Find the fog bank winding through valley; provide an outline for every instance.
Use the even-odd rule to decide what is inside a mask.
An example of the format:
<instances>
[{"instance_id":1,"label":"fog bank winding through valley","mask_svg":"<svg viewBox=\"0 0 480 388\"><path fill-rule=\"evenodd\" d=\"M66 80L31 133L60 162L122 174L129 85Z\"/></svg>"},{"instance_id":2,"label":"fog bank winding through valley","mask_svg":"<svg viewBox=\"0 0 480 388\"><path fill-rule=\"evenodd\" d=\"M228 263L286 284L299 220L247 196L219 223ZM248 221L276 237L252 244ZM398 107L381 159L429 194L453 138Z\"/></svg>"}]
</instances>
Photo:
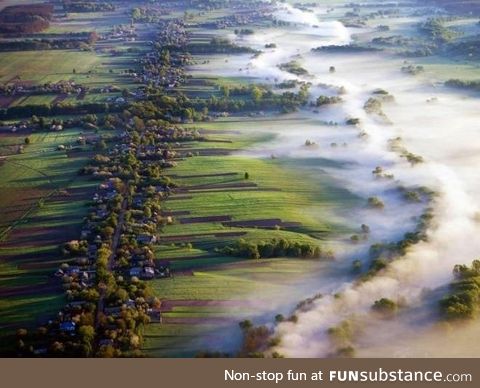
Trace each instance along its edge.
<instances>
[{"instance_id":1,"label":"fog bank winding through valley","mask_svg":"<svg viewBox=\"0 0 480 388\"><path fill-rule=\"evenodd\" d=\"M276 351L291 357L325 357L333 354L335 347L327 333L328 329L346 320L353 322L356 329L355 347L358 356L442 356L438 341L440 335L452 355L471 355L472 346L467 337L478 331L475 325L451 336L436 324L437 290L449 283L454 264L468 263L477 258L480 248L478 215L480 211L476 198L480 198L480 181L475 179L480 160L480 150L477 101L438 85L433 80L402 73L403 59L382 53L351 53L311 52L315 47L350 44L353 34L362 30L347 28L337 21L331 21L326 9L317 8L313 13L282 5L275 18L292 23L284 27L257 31L254 35L237 38L237 43L265 51L257 57L243 56L231 57L220 69L221 75L253 78L256 82L275 83L294 79L311 83L310 93L313 102L320 95L335 96L342 87L342 103L303 110L291 115L299 120L275 130L276 141L252 149L248 154L258 157L320 157L348 163L349 168L325 168L326 172L354 193L364 198L378 196L386 203L383 211L361 208L352 213L341 215L353 224L367 223L372 229L369 241L355 245L346 241L334 265L347 270L353 257L361 253L364 261L368 263L367 246L373 243L396 241L413 228L426 205L408 203L395 191L398 186L426 186L438 193L433 202L435 220L428 232L428 242L420 242L408 250L406 256L393 262L388 268L364 282L322 277L309 281L310 296L327 291L327 295L315 301L309 309L297 312L298 322L283 322L275 330L282 340ZM384 297L399 302L404 306L394 319L384 319L371 312L373 302ZM364 105L377 88L387 91L395 100L384 102L382 108L387 118L365 112ZM399 137L405 149L424 158L425 162L414 166L389 147L389 140ZM296 60L309 74L296 76L280 69L277 65ZM395 176L393 180L375 179L372 172L378 165ZM344 125L347 118L360 118L359 126ZM304 145L306 138L316 143L318 147L310 149ZM264 49L265 43L274 43L276 48ZM203 64L193 69L205 73ZM330 121L339 125L326 125ZM332 147L331 142L342 146Z\"/></svg>"}]
</instances>

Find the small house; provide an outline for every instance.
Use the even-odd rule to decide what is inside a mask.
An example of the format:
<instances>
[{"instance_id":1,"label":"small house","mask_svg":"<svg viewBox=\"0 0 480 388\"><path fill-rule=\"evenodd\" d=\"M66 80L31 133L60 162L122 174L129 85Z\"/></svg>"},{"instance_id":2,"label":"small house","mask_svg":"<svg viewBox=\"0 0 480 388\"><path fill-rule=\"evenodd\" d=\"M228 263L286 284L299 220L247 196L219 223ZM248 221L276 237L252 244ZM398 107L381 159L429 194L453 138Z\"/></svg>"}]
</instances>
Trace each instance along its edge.
<instances>
[{"instance_id":1,"label":"small house","mask_svg":"<svg viewBox=\"0 0 480 388\"><path fill-rule=\"evenodd\" d=\"M155 276L155 269L151 267L144 267L143 270L143 272L141 276L144 279L153 279Z\"/></svg>"},{"instance_id":2,"label":"small house","mask_svg":"<svg viewBox=\"0 0 480 388\"><path fill-rule=\"evenodd\" d=\"M140 234L137 238L137 242L140 244L149 245L147 244L152 244L156 243L156 237L151 235L145 234Z\"/></svg>"},{"instance_id":3,"label":"small house","mask_svg":"<svg viewBox=\"0 0 480 388\"><path fill-rule=\"evenodd\" d=\"M60 330L65 332L69 332L71 333L75 331L76 327L76 323L72 321L65 321L67 322L62 322L60 325Z\"/></svg>"}]
</instances>

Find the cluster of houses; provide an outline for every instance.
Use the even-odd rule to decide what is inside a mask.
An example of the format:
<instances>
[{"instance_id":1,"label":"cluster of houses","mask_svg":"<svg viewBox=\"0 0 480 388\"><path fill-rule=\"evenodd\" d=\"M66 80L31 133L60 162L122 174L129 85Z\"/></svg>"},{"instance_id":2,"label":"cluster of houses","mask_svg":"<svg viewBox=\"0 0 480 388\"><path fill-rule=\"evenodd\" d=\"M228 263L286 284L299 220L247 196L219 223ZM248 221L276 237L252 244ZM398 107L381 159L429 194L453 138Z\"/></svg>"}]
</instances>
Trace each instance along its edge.
<instances>
[{"instance_id":1,"label":"cluster of houses","mask_svg":"<svg viewBox=\"0 0 480 388\"><path fill-rule=\"evenodd\" d=\"M71 261L61 265L54 274L63 285L69 302L58 315L55 323L50 326L50 331L70 342L78 340L81 327L85 326L86 316L92 317L92 303L98 305L95 323L98 339L98 348L121 349L125 348L124 340L127 336L129 343L138 343L138 333L134 330L125 329L119 322L129 320L144 324L153 321L161 323L160 302L147 294L138 282L161 278L170 278L172 274L169 260L156 260L153 251L153 246L157 241L157 233L159 224L173 223L172 217L163 217L160 207L160 200L168 196L169 190L165 183L154 186L139 184L129 190L124 180L117 176L111 176L101 181L91 199L91 209L83 225L79 240L71 241L64 246L63 253ZM111 175L118 175L118 171L113 166L122 163L124 156L130 152L130 147L141 150L144 146L141 141L135 140L125 131L116 144L107 153L103 160L106 170L110 169ZM98 277L98 262L105 253L105 247L109 247L109 269L116 280L110 291L104 292ZM147 175L142 176L144 169L151 161L146 160L135 169L141 176L141 182L150 179ZM35 354L44 354L48 349L38 348ZM134 288L129 286L135 284Z\"/></svg>"},{"instance_id":2,"label":"cluster of houses","mask_svg":"<svg viewBox=\"0 0 480 388\"><path fill-rule=\"evenodd\" d=\"M131 130L127 122L127 129L116 137L110 149L92 160L92 164L110 173L109 177L103 177L91 197L91 207L82 227L79 238L65 244L62 249L65 262L53 273L65 291L68 302L55 319L43 326L46 332L45 341L39 343L29 355L91 354L91 352L119 355L127 351L138 350L141 344L141 325L151 322L161 322L161 302L148 289L148 280L172 277L171 263L167 260L156 259L153 246L157 243L159 227L175 222L171 216L161 210L161 202L170 195L171 185L159 174L160 166L173 161L177 156L173 148L180 148L182 140L195 138L196 132L172 126L162 127L155 126L147 127L139 134ZM125 176L127 169L126 160L129 155L136 159L129 172L137 177L135 185L131 183L131 178ZM100 272L99 262L106 260L107 274ZM94 339L84 339L92 329ZM86 142L85 137L77 141Z\"/></svg>"},{"instance_id":3,"label":"cluster of houses","mask_svg":"<svg viewBox=\"0 0 480 388\"><path fill-rule=\"evenodd\" d=\"M36 95L49 94L72 95L72 94L79 95L85 92L85 87L76 83L74 80L63 80L53 83L47 83L39 85L33 84L28 84L20 82L11 82L0 86L0 95L7 96L15 96Z\"/></svg>"},{"instance_id":4,"label":"cluster of houses","mask_svg":"<svg viewBox=\"0 0 480 388\"><path fill-rule=\"evenodd\" d=\"M29 129L29 125L28 122L22 121L21 122L9 124L1 126L0 127L0 132L8 132L15 133L18 131L25 131Z\"/></svg>"},{"instance_id":5,"label":"cluster of houses","mask_svg":"<svg viewBox=\"0 0 480 388\"><path fill-rule=\"evenodd\" d=\"M186 79L186 75L184 70L184 66L189 63L191 59L189 55L185 53L185 48L188 43L188 36L183 19L160 22L160 29L156 42L152 42L154 50L148 53L140 62L142 69L141 74L135 74L134 78L137 82L172 89L184 83ZM169 50L165 50L164 47L169 47Z\"/></svg>"},{"instance_id":6,"label":"cluster of houses","mask_svg":"<svg viewBox=\"0 0 480 388\"><path fill-rule=\"evenodd\" d=\"M162 127L150 124L138 132L131 131L136 122L131 120L123 122L126 129L112 140L109 149L94 157L91 162L82 172L100 181L92 196L89 212L84 221L78 240L70 241L63 246L62 251L65 262L53 273L65 291L68 302L55 318L44 326L48 334L43 346L36 348L34 354L72 355L111 354L115 356L139 348L141 344L142 325L152 321L161 321L160 307L161 303L149 288L148 281L155 279L167 279L173 276L169 260L160 260L155 257L154 246L157 242L160 227L174 222L172 217L162 211L161 202L169 196L172 185L162 174L161 169L175 166L175 160L178 156L174 149L176 142L196 139L199 135L194 131L171 126ZM182 20L164 22L154 52L143 60L144 75L150 83L173 87L184 81L185 74L182 66L188 59L181 53L189 40ZM127 27L113 31L111 38L133 37L134 32ZM162 49L166 45L180 49L167 52ZM84 138L77 141L85 142Z\"/></svg>"},{"instance_id":7,"label":"cluster of houses","mask_svg":"<svg viewBox=\"0 0 480 388\"><path fill-rule=\"evenodd\" d=\"M204 23L200 26L207 28L216 29L221 29L232 28L242 26L251 25L257 23L261 23L271 18L272 9L267 6L263 5L258 8L252 9L250 8L246 10L244 8L240 8L236 14L227 16L222 18L215 19L214 21Z\"/></svg>"},{"instance_id":8,"label":"cluster of houses","mask_svg":"<svg viewBox=\"0 0 480 388\"><path fill-rule=\"evenodd\" d=\"M129 243L120 243L122 247L121 253L116 255L112 268L124 276L131 277L137 277L143 280L166 277L171 275L169 263L155 260L151 248L157 241L157 233L158 225L162 223L166 224L174 222L171 217L162 217L159 202L169 195L170 189L167 185L163 184L145 186L139 185L126 194L124 184L117 176L119 171L115 168L125 156L132 152L136 154L140 162L146 167L150 164L165 164L170 159L175 157L175 153L165 149L165 144L156 146L143 144L135 144L127 130L118 137L117 142L108 152L106 156L97 159L96 165L90 171L93 176L108 176L98 187L92 198L92 207L81 232L81 240L88 240L87 260L95 260L98 247L112 237L101 233L112 214L112 208L117 209L112 203L118 204L121 198L128 197L123 225L117 225L121 230L121 238ZM161 137L155 132L155 136Z\"/></svg>"},{"instance_id":9,"label":"cluster of houses","mask_svg":"<svg viewBox=\"0 0 480 388\"><path fill-rule=\"evenodd\" d=\"M106 41L110 40L111 41L116 41L131 42L135 41L138 37L135 26L133 25L115 25L110 31L102 35L102 40Z\"/></svg>"}]
</instances>

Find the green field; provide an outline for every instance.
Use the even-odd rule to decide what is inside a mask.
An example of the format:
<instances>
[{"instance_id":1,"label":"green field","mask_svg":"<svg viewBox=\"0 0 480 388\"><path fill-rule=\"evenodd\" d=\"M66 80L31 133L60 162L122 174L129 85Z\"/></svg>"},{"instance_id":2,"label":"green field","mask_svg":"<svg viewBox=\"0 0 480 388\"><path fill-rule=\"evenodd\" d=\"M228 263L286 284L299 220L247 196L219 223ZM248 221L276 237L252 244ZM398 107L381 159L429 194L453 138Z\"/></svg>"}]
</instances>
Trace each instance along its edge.
<instances>
[{"instance_id":1,"label":"green field","mask_svg":"<svg viewBox=\"0 0 480 388\"><path fill-rule=\"evenodd\" d=\"M99 88L114 85L122 89L136 87L131 78L124 74L125 70L136 66L134 62L135 54L126 53L115 57L108 54L99 54L92 52L86 52L70 50L50 50L44 51L0 52L0 83L13 83L17 82L35 85L70 80L74 81L78 84L92 88ZM23 96L11 105L35 105L52 103L57 95ZM117 96L121 94L94 94L87 94L83 102L92 102L103 101L110 96ZM76 96L70 96L67 102L80 103ZM40 55L42 59L38 60Z\"/></svg>"},{"instance_id":2,"label":"green field","mask_svg":"<svg viewBox=\"0 0 480 388\"><path fill-rule=\"evenodd\" d=\"M193 356L199 351L213 347L224 340L226 333L235 337L235 341L239 341L240 331L237 323L243 319L254 317L266 311L271 320L279 312L276 307L280 300L286 301L289 297L307 277L320 271L319 262L294 259L272 259L223 265L214 270L204 271L196 271L190 276L177 276L173 279L155 281L153 285L156 292L162 299L173 306L170 311L163 313L164 324L153 323L147 326L145 337L145 350L150 356L165 357Z\"/></svg>"},{"instance_id":3,"label":"green field","mask_svg":"<svg viewBox=\"0 0 480 388\"><path fill-rule=\"evenodd\" d=\"M323 261L291 259L263 259L255 261L225 256L214 250L240 238L199 235L232 232L245 233L240 237L253 242L266 241L272 238L284 238L295 241L324 245L335 249L335 243L351 231L349 226L334 218L333 213L340 208L345 209L358 205L358 199L347 191L339 189L326 175L311 169L313 162L317 167L328 162L319 160L297 160L262 158L240 155L241 150L259 147L274 140L273 134L256 130L267 125L282 125L281 120L258 121L245 119L204 124L199 127L209 140L216 139L222 142L192 142L179 149L205 150L231 150L229 155L194 156L178 162L178 166L168 172L179 187L203 187L175 194L163 204L164 211L189 212L187 216L179 216L175 223L164 228L155 252L158 259L169 259L176 274L173 279L159 279L151 283L157 295L168 305L172 306L163 312L163 324L153 323L147 327L145 350L150 356L191 356L203 349L214 347L226 333L239 337L238 322L242 319L254 317L261 313L252 301L257 297L274 309L275 301L295 291L295 287L320 268ZM224 226L221 222L181 223L181 217L208 217L213 216L230 216L233 221L276 219L301 223L300 227L290 228L234 227ZM247 189L234 187L245 182L254 186ZM191 236L183 241L176 241L177 236ZM192 198L175 200L176 196L187 196ZM214 185L227 185L217 191ZM263 313L270 309L263 306Z\"/></svg>"},{"instance_id":4,"label":"green field","mask_svg":"<svg viewBox=\"0 0 480 388\"><path fill-rule=\"evenodd\" d=\"M3 300L0 312L1 331L6 330L14 323L27 324L35 323L30 318L39 316L35 311L44 311L43 315L58 308L63 296L51 278L54 271L62 261L59 251L59 245L71 239L78 238L79 228L88 209L89 196L96 184L79 176L78 171L89 159L89 153L80 151L72 157L67 155L66 151L57 150L58 145L74 144L81 132L78 128L61 132L37 133L29 134L30 144L25 146L24 153L9 155L0 167L0 188L2 192L0 207L3 216L1 221L2 241L0 248L0 294ZM24 135L19 134L8 140L18 144L23 143ZM31 314L27 315L30 308Z\"/></svg>"},{"instance_id":5,"label":"green field","mask_svg":"<svg viewBox=\"0 0 480 388\"><path fill-rule=\"evenodd\" d=\"M188 211L190 217L230 216L232 221L279 218L283 221L301 223L302 227L283 230L241 229L248 232L247 238L262 239L267 235L275 236L288 235L294 239L322 238L327 235L330 239L338 232L344 232L348 229L333 220L333 210L356 205L357 198L346 191L338 188L325 174L309 171L311 162L321 167L322 161L261 158L238 155L235 150L245 149L255 144L267 143L273 140L273 135L255 133L255 127L265 125L265 122L248 121L243 123L229 122L206 124L201 127L208 133L208 138L232 142L230 143L204 143L198 142L188 145L188 149L222 148L233 152L229 155L196 156L182 160L171 172L172 177L178 186L186 188L203 185L203 188L190 190L183 195L193 198L165 202L164 208L175 212ZM165 236L174 235L239 230L216 223L204 223L182 224L178 223L165 229ZM234 186L246 184L253 186L244 190ZM227 185L221 190L216 190L215 185ZM249 179L244 179L247 172Z\"/></svg>"},{"instance_id":6,"label":"green field","mask_svg":"<svg viewBox=\"0 0 480 388\"><path fill-rule=\"evenodd\" d=\"M0 53L0 82L6 82L19 75L22 81L31 81L37 83L53 82L65 79L70 79L75 78L72 73L74 68L79 73L87 73L95 68L100 62L100 58L93 53L68 50L50 50L46 51L33 51L11 52L4 52Z\"/></svg>"}]
</instances>

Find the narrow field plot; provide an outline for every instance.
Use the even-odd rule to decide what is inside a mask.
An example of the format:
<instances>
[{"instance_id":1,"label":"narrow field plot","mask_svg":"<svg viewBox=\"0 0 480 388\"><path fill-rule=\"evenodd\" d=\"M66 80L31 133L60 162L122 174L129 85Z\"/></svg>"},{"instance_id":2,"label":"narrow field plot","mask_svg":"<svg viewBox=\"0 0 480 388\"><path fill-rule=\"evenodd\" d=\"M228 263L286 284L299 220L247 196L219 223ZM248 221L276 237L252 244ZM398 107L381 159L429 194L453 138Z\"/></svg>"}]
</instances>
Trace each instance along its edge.
<instances>
[{"instance_id":1,"label":"narrow field plot","mask_svg":"<svg viewBox=\"0 0 480 388\"><path fill-rule=\"evenodd\" d=\"M52 76L58 80L71 79L73 74L73 69L80 73L85 73L93 69L95 65L99 63L100 59L93 53L68 50L49 50L47 51L34 51L4 52L0 53L0 81L3 83L10 81L16 77L20 77L20 81L31 81L37 83L45 82L46 76Z\"/></svg>"}]
</instances>

